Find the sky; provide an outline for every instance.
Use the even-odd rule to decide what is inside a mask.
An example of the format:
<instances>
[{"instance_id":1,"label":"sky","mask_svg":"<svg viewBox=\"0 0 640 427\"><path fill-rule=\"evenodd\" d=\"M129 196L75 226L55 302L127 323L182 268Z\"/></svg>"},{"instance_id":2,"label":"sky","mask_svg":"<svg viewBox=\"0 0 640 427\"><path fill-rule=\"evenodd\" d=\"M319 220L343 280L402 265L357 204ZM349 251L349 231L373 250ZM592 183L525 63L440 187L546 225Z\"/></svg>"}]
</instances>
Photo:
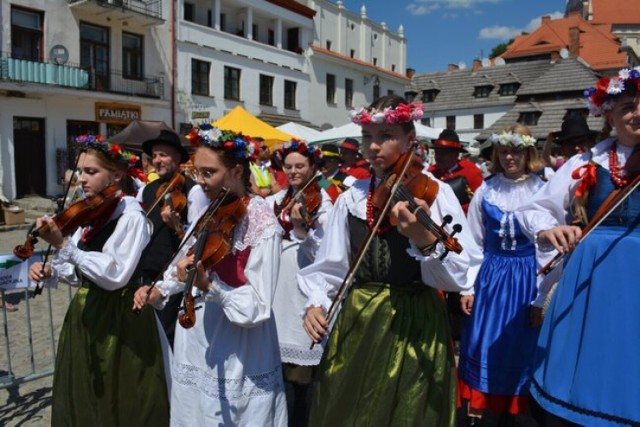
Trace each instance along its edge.
<instances>
[{"instance_id":1,"label":"sky","mask_svg":"<svg viewBox=\"0 0 640 427\"><path fill-rule=\"evenodd\" d=\"M366 5L368 17L376 23L386 22L390 30L397 31L400 25L404 26L405 35L408 39L407 48L407 67L415 69L418 74L427 72L446 71L448 64L458 64L463 63L470 68L474 58L486 58L495 46L508 40L524 31L531 32L538 27L542 16L548 15L555 19L564 16L566 0L343 0L345 7L358 14L362 5Z\"/></svg>"}]
</instances>

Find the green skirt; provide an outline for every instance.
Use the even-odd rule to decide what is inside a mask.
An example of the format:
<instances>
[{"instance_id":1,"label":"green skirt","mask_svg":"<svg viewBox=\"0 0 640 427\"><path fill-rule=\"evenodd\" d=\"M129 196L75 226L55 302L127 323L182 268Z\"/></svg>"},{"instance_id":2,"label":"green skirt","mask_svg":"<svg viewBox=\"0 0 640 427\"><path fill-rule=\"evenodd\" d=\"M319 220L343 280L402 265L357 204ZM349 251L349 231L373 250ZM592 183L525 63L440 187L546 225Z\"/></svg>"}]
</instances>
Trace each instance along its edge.
<instances>
[{"instance_id":1,"label":"green skirt","mask_svg":"<svg viewBox=\"0 0 640 427\"><path fill-rule=\"evenodd\" d=\"M128 287L115 291L106 291L92 284L83 284L71 302L62 327L56 359L53 387L52 426L167 426L169 422L169 410L162 352L153 310L144 309L138 317L131 310L134 288Z\"/></svg>"},{"instance_id":2,"label":"green skirt","mask_svg":"<svg viewBox=\"0 0 640 427\"><path fill-rule=\"evenodd\" d=\"M314 389L310 426L454 426L456 405L456 374L445 304L441 295L434 289L419 283L397 286L371 283L354 287L345 301L333 330L321 363L318 382Z\"/></svg>"}]
</instances>

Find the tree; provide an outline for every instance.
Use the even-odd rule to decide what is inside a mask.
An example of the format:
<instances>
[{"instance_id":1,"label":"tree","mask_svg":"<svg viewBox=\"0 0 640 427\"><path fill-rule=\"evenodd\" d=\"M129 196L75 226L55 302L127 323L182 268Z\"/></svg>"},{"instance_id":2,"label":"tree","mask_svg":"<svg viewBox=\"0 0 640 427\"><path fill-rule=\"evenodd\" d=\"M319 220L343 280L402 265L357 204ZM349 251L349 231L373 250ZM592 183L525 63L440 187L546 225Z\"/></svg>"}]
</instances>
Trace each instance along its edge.
<instances>
[{"instance_id":1,"label":"tree","mask_svg":"<svg viewBox=\"0 0 640 427\"><path fill-rule=\"evenodd\" d=\"M488 56L492 59L499 56L505 52L510 44L513 43L514 39L512 37L508 42L499 44L492 49L490 55Z\"/></svg>"}]
</instances>

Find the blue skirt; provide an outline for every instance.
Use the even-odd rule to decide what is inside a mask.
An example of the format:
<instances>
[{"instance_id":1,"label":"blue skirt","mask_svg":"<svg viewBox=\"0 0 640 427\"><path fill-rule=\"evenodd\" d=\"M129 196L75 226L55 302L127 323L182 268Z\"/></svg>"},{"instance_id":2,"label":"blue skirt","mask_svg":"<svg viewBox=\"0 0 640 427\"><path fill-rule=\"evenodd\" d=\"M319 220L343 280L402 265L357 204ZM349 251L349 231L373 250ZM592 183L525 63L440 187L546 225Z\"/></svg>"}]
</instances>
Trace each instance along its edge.
<instances>
[{"instance_id":1,"label":"blue skirt","mask_svg":"<svg viewBox=\"0 0 640 427\"><path fill-rule=\"evenodd\" d=\"M459 368L460 379L467 385L476 390L488 394L512 396L527 395L531 371L532 356L535 349L539 329L530 327L529 316L529 307L536 294L536 283L535 276L536 266L534 254L513 253L510 257L503 251L499 253L487 252L474 287L475 297L472 315L466 318L462 334Z\"/></svg>"},{"instance_id":2,"label":"blue skirt","mask_svg":"<svg viewBox=\"0 0 640 427\"><path fill-rule=\"evenodd\" d=\"M564 272L548 311L540 333L535 359L535 369L531 389L532 395L545 410L580 425L597 426L640 425L640 258L640 231L621 227L600 227L581 242L565 265Z\"/></svg>"}]
</instances>

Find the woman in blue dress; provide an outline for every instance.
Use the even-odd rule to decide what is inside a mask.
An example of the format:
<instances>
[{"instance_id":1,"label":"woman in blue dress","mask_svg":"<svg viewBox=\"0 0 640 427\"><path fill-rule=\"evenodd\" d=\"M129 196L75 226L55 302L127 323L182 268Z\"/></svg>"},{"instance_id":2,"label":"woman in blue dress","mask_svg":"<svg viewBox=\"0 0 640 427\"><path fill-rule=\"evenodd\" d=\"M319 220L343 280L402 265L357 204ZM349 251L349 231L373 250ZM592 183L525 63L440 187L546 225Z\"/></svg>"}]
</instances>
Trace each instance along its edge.
<instances>
[{"instance_id":1,"label":"woman in blue dress","mask_svg":"<svg viewBox=\"0 0 640 427\"><path fill-rule=\"evenodd\" d=\"M476 423L485 410L500 414L520 414L527 410L531 355L535 348L539 328L530 325L529 305L536 295L536 270L535 247L522 232L513 212L524 203L544 184L535 172L543 167L536 152L535 140L526 126L512 125L499 134L492 135L490 139L494 145L492 156L494 175L485 181L475 194L469 207L468 218L471 231L478 245L484 249L484 259L473 288L463 293L461 301L463 311L468 315L463 327L459 365L460 396L468 401L470 421Z\"/></svg>"},{"instance_id":2,"label":"woman in blue dress","mask_svg":"<svg viewBox=\"0 0 640 427\"><path fill-rule=\"evenodd\" d=\"M615 129L615 135L601 141L589 151L571 158L522 211L523 228L531 237L535 237L541 250L547 246L569 255L567 259L540 332L531 389L532 396L544 411L539 420L542 425L578 425L601 426L640 425L640 312L637 299L640 264L635 258L640 251L640 193L635 191L596 228L583 238L580 227L565 224L565 219L575 203L585 208L587 222L592 220L597 210L611 193L628 185L634 177L626 173L627 162L636 163L633 153L640 144L640 107L638 89L640 82L640 67L620 71L617 77L602 77L595 87L586 90L587 104L591 113L605 118L605 134Z\"/></svg>"}]
</instances>

